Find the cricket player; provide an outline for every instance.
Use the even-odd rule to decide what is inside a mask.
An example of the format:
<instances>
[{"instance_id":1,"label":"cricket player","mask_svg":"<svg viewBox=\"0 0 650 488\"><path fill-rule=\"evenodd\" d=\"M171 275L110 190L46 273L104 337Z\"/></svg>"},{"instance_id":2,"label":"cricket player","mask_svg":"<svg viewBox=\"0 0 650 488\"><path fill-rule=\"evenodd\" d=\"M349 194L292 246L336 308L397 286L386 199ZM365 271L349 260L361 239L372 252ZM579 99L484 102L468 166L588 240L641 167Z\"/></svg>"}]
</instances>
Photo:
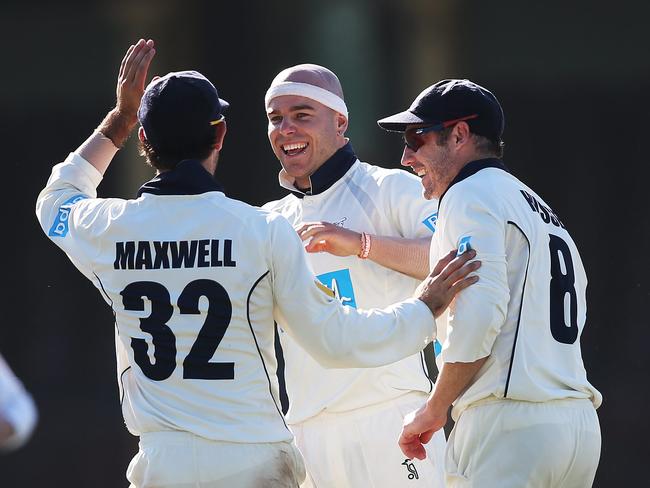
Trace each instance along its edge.
<instances>
[{"instance_id":1,"label":"cricket player","mask_svg":"<svg viewBox=\"0 0 650 488\"><path fill-rule=\"evenodd\" d=\"M22 447L29 439L37 423L38 413L33 399L13 372L2 356L0 354L0 451L11 451Z\"/></svg>"},{"instance_id":2,"label":"cricket player","mask_svg":"<svg viewBox=\"0 0 650 488\"><path fill-rule=\"evenodd\" d=\"M411 296L420 280L428 271L430 242L437 213L437 203L422 198L419 178L402 170L389 170L359 161L345 133L348 126L348 112L341 85L336 75L327 68L312 64L302 64L282 70L271 83L265 98L270 143L282 166L279 176L280 185L291 193L284 198L264 206L282 214L294 226L305 243L310 263L319 280L335 291L338 299L346 306L363 308L382 307ZM406 459L395 442L399 435L404 414L423 404L432 387L421 352L389 365L368 369L326 369L315 360L284 330L293 324L280 323L280 338L285 359L285 375L289 404L287 420L306 463L308 479L303 487L334 488L417 486L443 488L444 432L439 430L427 447L429 454L424 461Z\"/></svg>"},{"instance_id":3,"label":"cricket player","mask_svg":"<svg viewBox=\"0 0 650 488\"><path fill-rule=\"evenodd\" d=\"M297 487L305 477L304 464L278 406L278 386L273 345L275 321L291 324L286 331L323 364L332 367L368 367L388 363L416 353L435 336L435 320L457 292L478 280L466 275L479 267L451 254L436 267L437 275L424 281L413 298L380 310L359 311L342 306L308 269L300 239L285 218L226 197L214 175L226 132L224 112L228 106L208 80L196 71L173 72L153 79L145 91L145 79L155 51L153 40L140 40L128 49L118 72L116 108L110 111L95 132L62 163L56 165L37 202L36 214L46 235L65 252L80 271L93 282L115 314L117 360L122 410L128 430L141 438L139 448L126 473L132 487L180 488L185 487ZM142 186L136 199L96 198L96 189L113 157L139 121L138 135L143 153L158 174Z\"/></svg>"},{"instance_id":4,"label":"cricket player","mask_svg":"<svg viewBox=\"0 0 650 488\"><path fill-rule=\"evenodd\" d=\"M453 403L452 416L456 423L448 441L446 457L446 482L449 487L513 488L532 487L591 487L599 460L601 438L596 410L603 397L588 381L580 352L580 337L586 321L586 274L575 244L561 219L540 196L510 173L501 159L504 116L498 100L488 90L466 79L443 80L425 89L405 111L378 121L381 128L404 133L405 146L401 162L421 177L425 198L439 198L439 215L431 249L433 257L457 247L459 253L475 250L482 263L479 285L458 296L455 304L438 324L448 330L442 353L443 366L433 392L424 406L406 418L399 443L406 456L420 458L426 455L423 445L446 423L448 407Z\"/></svg>"}]
</instances>

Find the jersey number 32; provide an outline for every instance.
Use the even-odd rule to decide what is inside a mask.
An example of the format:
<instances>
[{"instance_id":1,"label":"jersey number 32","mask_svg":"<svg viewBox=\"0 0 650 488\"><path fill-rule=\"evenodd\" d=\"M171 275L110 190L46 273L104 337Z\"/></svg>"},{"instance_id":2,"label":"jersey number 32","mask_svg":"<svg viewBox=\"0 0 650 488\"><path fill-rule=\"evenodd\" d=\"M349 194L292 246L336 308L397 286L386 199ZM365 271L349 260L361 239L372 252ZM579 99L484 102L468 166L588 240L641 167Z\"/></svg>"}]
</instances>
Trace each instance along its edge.
<instances>
[{"instance_id":1,"label":"jersey number 32","mask_svg":"<svg viewBox=\"0 0 650 488\"><path fill-rule=\"evenodd\" d=\"M206 297L209 303L206 318L192 347L183 362L183 379L220 380L234 380L234 362L210 362L230 323L232 315L232 305L227 291L217 282L205 279L191 281L183 290L178 299L178 307L181 314L200 314L199 301L201 297ZM149 281L139 281L127 285L121 293L125 310L134 311L145 311L144 297L151 302L151 312L148 317L140 318L140 329L152 336L154 363L150 361L147 342L140 338L131 338L131 344L136 362L146 376L152 380L159 381L169 378L176 367L176 337L167 323L173 315L173 308L168 290L160 283Z\"/></svg>"}]
</instances>

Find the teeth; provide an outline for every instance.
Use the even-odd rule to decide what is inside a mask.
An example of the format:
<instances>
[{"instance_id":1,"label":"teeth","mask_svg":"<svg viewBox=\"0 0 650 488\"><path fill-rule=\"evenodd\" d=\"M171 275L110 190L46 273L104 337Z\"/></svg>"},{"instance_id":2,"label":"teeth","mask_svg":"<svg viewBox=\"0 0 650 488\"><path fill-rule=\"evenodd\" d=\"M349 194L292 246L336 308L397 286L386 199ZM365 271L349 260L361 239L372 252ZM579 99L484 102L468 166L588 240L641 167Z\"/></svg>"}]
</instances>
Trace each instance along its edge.
<instances>
[{"instance_id":1,"label":"teeth","mask_svg":"<svg viewBox=\"0 0 650 488\"><path fill-rule=\"evenodd\" d=\"M284 151L289 151L294 150L303 149L307 147L307 143L295 143L291 144L287 144L282 146L282 147Z\"/></svg>"},{"instance_id":2,"label":"teeth","mask_svg":"<svg viewBox=\"0 0 650 488\"><path fill-rule=\"evenodd\" d=\"M418 176L422 177L427 174L425 169L421 169L416 172L416 173Z\"/></svg>"}]
</instances>

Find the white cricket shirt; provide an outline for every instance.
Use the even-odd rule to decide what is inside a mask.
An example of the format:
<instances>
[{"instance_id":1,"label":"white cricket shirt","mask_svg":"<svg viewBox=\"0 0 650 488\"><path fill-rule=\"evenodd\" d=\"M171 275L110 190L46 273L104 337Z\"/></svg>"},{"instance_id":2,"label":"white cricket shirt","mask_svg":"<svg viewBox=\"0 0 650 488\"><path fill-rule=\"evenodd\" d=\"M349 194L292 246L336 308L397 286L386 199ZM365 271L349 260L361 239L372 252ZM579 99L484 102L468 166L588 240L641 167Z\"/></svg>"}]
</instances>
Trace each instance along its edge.
<instances>
[{"instance_id":1,"label":"white cricket shirt","mask_svg":"<svg viewBox=\"0 0 650 488\"><path fill-rule=\"evenodd\" d=\"M292 227L280 216L226 197L208 172L196 161L182 161L174 171L162 173L141 188L142 196L132 200L95 198L101 174L75 152L55 168L37 203L37 215L45 233L63 250L82 273L92 281L115 313L118 373L125 423L132 434L165 430L182 430L210 439L235 442L275 442L291 439L278 406L278 387L274 349L274 320L289 324L286 331L328 367L375 366L400 359L421 350L435 332L435 323L427 306L415 299L382 310L358 311L342 305L318 285L305 260L301 242Z\"/></svg>"},{"instance_id":2,"label":"white cricket shirt","mask_svg":"<svg viewBox=\"0 0 650 488\"><path fill-rule=\"evenodd\" d=\"M482 265L477 273L481 280L457 295L455 305L438 318L438 329L447 329L447 338L443 345L442 358L443 362L471 362L489 355L488 359L470 385L455 403L452 413L455 420L467 406L490 396L535 402L569 398L590 398L597 408L603 397L588 381L582 359L579 340L586 321L586 275L576 245L557 215L535 192L509 173L499 159L485 159L471 162L463 168L441 199L436 233L432 241L431 256L443 255L457 247L461 253L473 247Z\"/></svg>"},{"instance_id":3,"label":"white cricket shirt","mask_svg":"<svg viewBox=\"0 0 650 488\"><path fill-rule=\"evenodd\" d=\"M307 221L327 221L355 231L384 236L414 238L432 236L437 209L437 202L423 199L420 179L402 170L389 170L358 161L349 148L344 146L339 152L352 154L353 160L341 170L345 172L328 187L315 195L289 195L281 200L268 203L264 207L280 212L295 227ZM326 410L336 412L346 411L392 399L410 391L431 392L431 385L421 353L416 354L390 365L369 369L348 369L326 370L310 357L296 341L281 330L299 325L281 322L280 337L286 364L285 377L290 406L287 415L288 423L298 423ZM320 281L334 291L341 302L350 307L368 308L384 306L411 296L419 281L379 265L369 260L362 260L355 256L339 257L324 252L307 254L309 262ZM338 152L320 168L315 176L322 175L323 171L334 174L346 163ZM280 172L281 185L297 193L292 181L285 172ZM307 314L316 315L316 310L306 310ZM312 181L312 187L319 185L316 181Z\"/></svg>"}]
</instances>

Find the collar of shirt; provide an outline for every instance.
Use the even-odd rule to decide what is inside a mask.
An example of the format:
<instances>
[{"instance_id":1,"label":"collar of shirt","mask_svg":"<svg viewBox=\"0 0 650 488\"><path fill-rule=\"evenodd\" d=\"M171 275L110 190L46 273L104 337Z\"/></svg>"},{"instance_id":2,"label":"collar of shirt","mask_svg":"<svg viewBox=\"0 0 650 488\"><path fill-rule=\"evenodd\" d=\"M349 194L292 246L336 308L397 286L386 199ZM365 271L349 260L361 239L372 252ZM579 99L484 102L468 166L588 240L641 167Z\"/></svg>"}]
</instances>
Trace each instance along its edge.
<instances>
[{"instance_id":1,"label":"collar of shirt","mask_svg":"<svg viewBox=\"0 0 650 488\"><path fill-rule=\"evenodd\" d=\"M163 172L141 186L137 194L138 197L145 193L160 195L195 195L209 192L218 191L223 192L223 188L203 166L199 160L183 160L177 164L173 170Z\"/></svg>"},{"instance_id":2,"label":"collar of shirt","mask_svg":"<svg viewBox=\"0 0 650 488\"><path fill-rule=\"evenodd\" d=\"M279 185L291 191L297 198L302 198L306 195L317 195L327 190L342 177L343 177L357 160L356 156L350 142L349 142L337 151L316 170L310 177L310 188L306 193L295 187L295 178L290 177L282 168L279 174Z\"/></svg>"},{"instance_id":3,"label":"collar of shirt","mask_svg":"<svg viewBox=\"0 0 650 488\"><path fill-rule=\"evenodd\" d=\"M479 171L486 168L495 168L510 172L503 162L503 161L497 158L487 158L483 159L475 160L466 164L451 182L447 188L440 197L439 202L439 208L445 194L447 193L452 186L473 175Z\"/></svg>"}]
</instances>

